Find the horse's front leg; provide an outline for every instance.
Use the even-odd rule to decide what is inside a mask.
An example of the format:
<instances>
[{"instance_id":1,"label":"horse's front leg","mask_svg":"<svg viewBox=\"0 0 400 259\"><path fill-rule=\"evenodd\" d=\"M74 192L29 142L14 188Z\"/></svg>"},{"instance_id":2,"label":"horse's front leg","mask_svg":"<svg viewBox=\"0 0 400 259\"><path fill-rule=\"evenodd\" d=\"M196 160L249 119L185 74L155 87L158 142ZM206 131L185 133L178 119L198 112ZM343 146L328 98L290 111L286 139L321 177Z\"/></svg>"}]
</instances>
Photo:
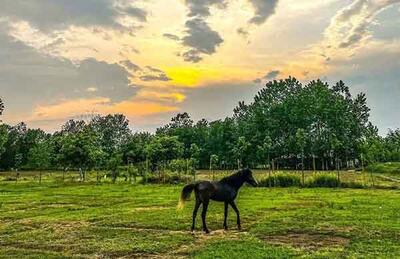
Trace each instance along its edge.
<instances>
[{"instance_id":1,"label":"horse's front leg","mask_svg":"<svg viewBox=\"0 0 400 259\"><path fill-rule=\"evenodd\" d=\"M228 210L228 202L224 202L224 224L223 226L225 230L228 230L227 222Z\"/></svg>"},{"instance_id":2,"label":"horse's front leg","mask_svg":"<svg viewBox=\"0 0 400 259\"><path fill-rule=\"evenodd\" d=\"M203 231L207 233L207 234L211 232L208 229L206 225L206 217L209 201L210 200L206 200L204 201L203 202L203 206L202 215L201 215L202 217Z\"/></svg>"},{"instance_id":3,"label":"horse's front leg","mask_svg":"<svg viewBox=\"0 0 400 259\"><path fill-rule=\"evenodd\" d=\"M239 211L234 201L230 202L230 204L235 212L236 212L237 216L237 225L239 230L241 230L241 225Z\"/></svg>"}]
</instances>

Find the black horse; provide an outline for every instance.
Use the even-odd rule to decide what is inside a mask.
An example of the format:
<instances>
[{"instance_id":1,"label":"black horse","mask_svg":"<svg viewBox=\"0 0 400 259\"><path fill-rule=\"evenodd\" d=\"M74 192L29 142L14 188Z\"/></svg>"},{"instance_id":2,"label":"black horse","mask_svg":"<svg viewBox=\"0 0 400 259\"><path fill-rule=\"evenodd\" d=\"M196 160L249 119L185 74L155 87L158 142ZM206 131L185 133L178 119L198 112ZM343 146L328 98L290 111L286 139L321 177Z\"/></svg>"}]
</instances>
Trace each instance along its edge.
<instances>
[{"instance_id":1,"label":"black horse","mask_svg":"<svg viewBox=\"0 0 400 259\"><path fill-rule=\"evenodd\" d=\"M202 216L203 232L210 233L206 225L206 215L210 199L217 201L224 202L225 206L224 215L224 229L227 230L227 223L228 205L231 205L237 216L237 223L239 231L241 227L239 211L235 203L238 192L242 185L246 182L252 186L256 186L258 182L253 178L251 169L243 169L230 176L226 177L219 181L200 181L185 186L182 191L178 207L182 208L185 201L189 198L192 191L194 190L196 198L196 201L193 213L193 217L191 231L194 231L197 212L201 204L203 204Z\"/></svg>"}]
</instances>

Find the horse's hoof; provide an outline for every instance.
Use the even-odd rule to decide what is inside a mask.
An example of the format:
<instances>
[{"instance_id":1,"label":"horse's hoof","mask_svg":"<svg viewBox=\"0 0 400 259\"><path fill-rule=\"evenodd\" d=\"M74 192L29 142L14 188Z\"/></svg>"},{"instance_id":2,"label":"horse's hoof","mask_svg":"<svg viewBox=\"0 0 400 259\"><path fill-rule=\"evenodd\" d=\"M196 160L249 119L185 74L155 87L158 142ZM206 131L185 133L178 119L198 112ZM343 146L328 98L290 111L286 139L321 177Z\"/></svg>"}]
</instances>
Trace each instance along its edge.
<instances>
[{"instance_id":1,"label":"horse's hoof","mask_svg":"<svg viewBox=\"0 0 400 259\"><path fill-rule=\"evenodd\" d=\"M207 234L208 234L211 232L207 229L203 231Z\"/></svg>"},{"instance_id":2,"label":"horse's hoof","mask_svg":"<svg viewBox=\"0 0 400 259\"><path fill-rule=\"evenodd\" d=\"M227 231L228 229L228 227L226 226L224 226L224 230Z\"/></svg>"}]
</instances>

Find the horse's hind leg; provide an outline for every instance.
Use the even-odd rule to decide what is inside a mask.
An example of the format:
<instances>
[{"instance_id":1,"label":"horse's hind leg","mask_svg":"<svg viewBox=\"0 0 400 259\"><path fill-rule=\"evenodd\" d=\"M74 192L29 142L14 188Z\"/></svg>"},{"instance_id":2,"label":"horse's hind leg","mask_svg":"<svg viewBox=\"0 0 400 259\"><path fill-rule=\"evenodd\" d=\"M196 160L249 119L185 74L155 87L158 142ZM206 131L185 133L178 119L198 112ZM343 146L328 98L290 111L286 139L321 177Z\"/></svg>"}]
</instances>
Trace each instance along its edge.
<instances>
[{"instance_id":1,"label":"horse's hind leg","mask_svg":"<svg viewBox=\"0 0 400 259\"><path fill-rule=\"evenodd\" d=\"M235 212L236 212L237 216L237 225L239 230L241 230L241 223L240 218L239 211L234 201L233 201L231 202L230 203L230 204Z\"/></svg>"},{"instance_id":2,"label":"horse's hind leg","mask_svg":"<svg viewBox=\"0 0 400 259\"><path fill-rule=\"evenodd\" d=\"M228 202L225 202L224 205L224 224L223 226L226 231L228 228L227 224L228 208Z\"/></svg>"},{"instance_id":3,"label":"horse's hind leg","mask_svg":"<svg viewBox=\"0 0 400 259\"><path fill-rule=\"evenodd\" d=\"M193 232L195 228L195 221L199 207L200 207L201 203L197 197L196 196L196 201L195 206L193 212L192 220L192 224L191 231Z\"/></svg>"},{"instance_id":4,"label":"horse's hind leg","mask_svg":"<svg viewBox=\"0 0 400 259\"><path fill-rule=\"evenodd\" d=\"M202 217L203 231L207 233L211 233L210 232L207 227L206 224L206 217L209 201L210 200L206 200L204 201L203 202L203 206L202 215L201 215Z\"/></svg>"}]
</instances>

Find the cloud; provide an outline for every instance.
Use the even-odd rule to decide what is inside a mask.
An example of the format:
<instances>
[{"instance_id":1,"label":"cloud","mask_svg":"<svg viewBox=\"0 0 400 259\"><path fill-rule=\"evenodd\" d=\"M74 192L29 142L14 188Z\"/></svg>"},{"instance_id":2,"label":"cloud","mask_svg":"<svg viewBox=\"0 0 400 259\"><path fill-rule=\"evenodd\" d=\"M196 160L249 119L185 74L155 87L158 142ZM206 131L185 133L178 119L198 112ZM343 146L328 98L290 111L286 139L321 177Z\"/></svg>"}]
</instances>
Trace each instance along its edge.
<instances>
[{"instance_id":1,"label":"cloud","mask_svg":"<svg viewBox=\"0 0 400 259\"><path fill-rule=\"evenodd\" d=\"M165 72L157 68L151 67L152 66L147 66L145 67L147 71L143 72L143 73L140 77L139 76L140 80L147 82L152 81L169 81L172 79L168 77Z\"/></svg>"},{"instance_id":2,"label":"cloud","mask_svg":"<svg viewBox=\"0 0 400 259\"><path fill-rule=\"evenodd\" d=\"M209 26L203 19L199 18L194 18L187 21L185 25L187 29L186 31L187 35L182 38L182 42L184 46L190 47L191 49L183 54L185 61L190 61L195 63L201 60L201 54L205 54L210 55L216 52L216 48L224 41L217 32L212 30Z\"/></svg>"},{"instance_id":3,"label":"cloud","mask_svg":"<svg viewBox=\"0 0 400 259\"><path fill-rule=\"evenodd\" d=\"M81 98L81 99L68 100L54 104L44 105L39 105L33 108L32 115L26 118L26 121L31 125L37 125L49 131L54 131L59 128L62 123L71 118L82 118L83 114L107 114L122 113L135 123L135 127L139 125L148 123L145 118L157 116L164 114L168 114L179 111L177 107L172 105L161 104L153 101L145 100L141 100L141 98L136 98L118 103L113 103L107 98L91 98L85 99Z\"/></svg>"},{"instance_id":4,"label":"cloud","mask_svg":"<svg viewBox=\"0 0 400 259\"><path fill-rule=\"evenodd\" d=\"M198 51L194 49L191 49L191 50L184 52L182 55L184 59L184 61L193 63L197 63L201 61L202 60L201 53Z\"/></svg>"},{"instance_id":5,"label":"cloud","mask_svg":"<svg viewBox=\"0 0 400 259\"><path fill-rule=\"evenodd\" d=\"M161 92L154 89L142 89L144 90L140 91L136 97L138 99L149 101L153 101L156 100L163 103L171 103L171 102L175 103L179 103L183 102L186 98L187 97L183 94L179 92Z\"/></svg>"},{"instance_id":6,"label":"cloud","mask_svg":"<svg viewBox=\"0 0 400 259\"><path fill-rule=\"evenodd\" d=\"M369 27L373 22L377 14L388 7L397 3L400 3L400 0L356 0L350 5L339 11L333 18L329 26L324 33L327 40L326 46L333 46L339 48L350 48L356 46L361 42L370 37Z\"/></svg>"},{"instance_id":7,"label":"cloud","mask_svg":"<svg viewBox=\"0 0 400 259\"><path fill-rule=\"evenodd\" d=\"M246 38L249 36L249 32L244 28L240 27L242 28L238 28L237 31L238 34Z\"/></svg>"},{"instance_id":8,"label":"cloud","mask_svg":"<svg viewBox=\"0 0 400 259\"><path fill-rule=\"evenodd\" d=\"M254 15L249 21L249 23L257 25L260 25L266 22L267 19L274 14L278 3L278 0L249 0L249 1L252 5L254 9L255 14Z\"/></svg>"},{"instance_id":9,"label":"cloud","mask_svg":"<svg viewBox=\"0 0 400 259\"><path fill-rule=\"evenodd\" d=\"M186 0L185 2L189 9L188 17L189 17L185 24L186 29L185 31L186 35L181 39L184 46L190 47L190 49L181 54L183 55L184 61L188 62L197 63L201 61L204 54L211 55L216 52L216 48L223 42L223 40L219 33L211 29L205 19L210 15L210 7L215 6L222 9L227 7L227 1L223 0L204 0L200 1L196 0Z\"/></svg>"},{"instance_id":10,"label":"cloud","mask_svg":"<svg viewBox=\"0 0 400 259\"><path fill-rule=\"evenodd\" d=\"M258 78L252 81L257 84L258 84L262 82L264 80L275 80L281 72L278 70L273 70L267 73L267 74L260 78Z\"/></svg>"},{"instance_id":11,"label":"cloud","mask_svg":"<svg viewBox=\"0 0 400 259\"><path fill-rule=\"evenodd\" d=\"M164 74L160 74L158 75L148 75L140 76L140 79L143 81L170 81L171 79L167 76Z\"/></svg>"},{"instance_id":12,"label":"cloud","mask_svg":"<svg viewBox=\"0 0 400 259\"><path fill-rule=\"evenodd\" d=\"M120 13L121 14L125 14L129 16L133 17L139 20L139 21L146 22L147 20L147 12L144 10L143 9L131 6L129 6L121 9L117 9Z\"/></svg>"},{"instance_id":13,"label":"cloud","mask_svg":"<svg viewBox=\"0 0 400 259\"><path fill-rule=\"evenodd\" d=\"M0 17L7 17L13 20L23 20L28 22L33 26L43 31L63 30L73 25L86 27L89 26L98 26L109 27L119 29L132 29L132 27L128 28L125 24L121 23L122 18L134 19L141 22L146 21L147 13L145 10L134 6L127 1L101 0L56 0L31 0L27 1L23 0L3 0L0 9Z\"/></svg>"},{"instance_id":14,"label":"cloud","mask_svg":"<svg viewBox=\"0 0 400 259\"><path fill-rule=\"evenodd\" d=\"M179 37L173 34L168 33L164 33L163 36L164 37L175 41L179 41L180 39Z\"/></svg>"},{"instance_id":15,"label":"cloud","mask_svg":"<svg viewBox=\"0 0 400 259\"><path fill-rule=\"evenodd\" d=\"M188 15L189 17L193 17L197 16L206 17L210 15L210 6L216 6L220 8L225 8L226 6L226 1L224 0L186 0L185 2L188 7L190 11Z\"/></svg>"},{"instance_id":16,"label":"cloud","mask_svg":"<svg viewBox=\"0 0 400 259\"><path fill-rule=\"evenodd\" d=\"M364 47L364 51L356 54L350 59L333 60L332 65L336 68L327 75L333 83L339 80L343 80L350 88L351 92L354 94L361 92L365 92L367 96L367 101L368 105L371 109L371 120L380 130L380 134L386 134L388 128L400 128L400 104L399 100L400 92L400 77L397 75L400 70L400 64L399 60L400 54L400 41L390 43L384 42L372 42Z\"/></svg>"},{"instance_id":17,"label":"cloud","mask_svg":"<svg viewBox=\"0 0 400 259\"><path fill-rule=\"evenodd\" d=\"M278 70L274 70L269 72L262 78L272 80L276 78L280 73L280 71Z\"/></svg>"},{"instance_id":18,"label":"cloud","mask_svg":"<svg viewBox=\"0 0 400 259\"><path fill-rule=\"evenodd\" d=\"M187 89L185 101L180 106L181 110L189 113L195 121L204 118L210 120L222 119L228 116L233 116L233 110L237 105L239 101L244 101L247 103L251 102L255 95L261 88L247 83L240 84L231 82L231 83L210 84L199 88Z\"/></svg>"},{"instance_id":19,"label":"cloud","mask_svg":"<svg viewBox=\"0 0 400 259\"><path fill-rule=\"evenodd\" d=\"M127 68L129 70L133 72L137 72L141 70L140 66L137 65L133 63L129 60L123 60L125 61L121 61L120 64Z\"/></svg>"},{"instance_id":20,"label":"cloud","mask_svg":"<svg viewBox=\"0 0 400 259\"><path fill-rule=\"evenodd\" d=\"M163 71L157 68L155 68L151 66L146 66L146 69L150 71L150 72L159 73L165 73Z\"/></svg>"},{"instance_id":21,"label":"cloud","mask_svg":"<svg viewBox=\"0 0 400 259\"><path fill-rule=\"evenodd\" d=\"M22 114L32 110L32 107L37 104L55 103L64 100L68 100L76 98L108 98L111 103L119 102L131 98L135 95L139 88L132 85L129 78L132 74L119 64L114 64L98 61L92 58L87 58L76 64L72 63L70 60L57 58L43 54L31 47L27 46L5 34L0 29L0 87L2 96L8 105L7 110L7 114Z\"/></svg>"}]
</instances>

